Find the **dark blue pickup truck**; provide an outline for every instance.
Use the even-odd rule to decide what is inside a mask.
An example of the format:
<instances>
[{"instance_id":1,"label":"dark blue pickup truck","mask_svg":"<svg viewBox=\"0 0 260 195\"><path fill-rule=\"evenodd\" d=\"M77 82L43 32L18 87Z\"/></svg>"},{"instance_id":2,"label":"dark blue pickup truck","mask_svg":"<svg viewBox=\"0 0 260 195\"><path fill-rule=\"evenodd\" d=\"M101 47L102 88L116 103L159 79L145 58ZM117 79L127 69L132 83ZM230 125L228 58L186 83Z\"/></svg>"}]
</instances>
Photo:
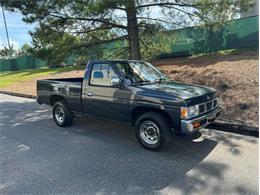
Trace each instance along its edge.
<instances>
[{"instance_id":1,"label":"dark blue pickup truck","mask_svg":"<svg viewBox=\"0 0 260 195\"><path fill-rule=\"evenodd\" d=\"M206 126L213 121L219 116L221 110L219 97L217 97L216 90L208 87L172 81L165 75L148 62L141 61L121 60L115 60L111 61L90 61L86 68L84 78L52 79L37 81L37 103L51 105L53 108L53 114L54 120L58 126L64 127L72 124L74 116L83 115L125 123L135 126L137 139L142 146L151 150L159 150L167 140L175 133L188 134Z\"/></svg>"}]
</instances>

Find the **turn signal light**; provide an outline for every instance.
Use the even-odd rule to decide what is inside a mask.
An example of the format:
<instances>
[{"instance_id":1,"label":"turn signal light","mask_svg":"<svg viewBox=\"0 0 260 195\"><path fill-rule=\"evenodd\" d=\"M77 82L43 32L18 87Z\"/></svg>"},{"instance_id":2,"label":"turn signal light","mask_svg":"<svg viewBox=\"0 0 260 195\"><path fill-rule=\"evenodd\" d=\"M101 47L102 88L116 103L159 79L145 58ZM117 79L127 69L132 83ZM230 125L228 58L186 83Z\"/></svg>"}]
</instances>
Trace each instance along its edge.
<instances>
[{"instance_id":1,"label":"turn signal light","mask_svg":"<svg viewBox=\"0 0 260 195\"><path fill-rule=\"evenodd\" d=\"M197 122L193 123L193 128L197 128L201 126L200 122Z\"/></svg>"},{"instance_id":2,"label":"turn signal light","mask_svg":"<svg viewBox=\"0 0 260 195\"><path fill-rule=\"evenodd\" d=\"M181 107L181 118L184 119L188 117L188 108L186 107Z\"/></svg>"}]
</instances>

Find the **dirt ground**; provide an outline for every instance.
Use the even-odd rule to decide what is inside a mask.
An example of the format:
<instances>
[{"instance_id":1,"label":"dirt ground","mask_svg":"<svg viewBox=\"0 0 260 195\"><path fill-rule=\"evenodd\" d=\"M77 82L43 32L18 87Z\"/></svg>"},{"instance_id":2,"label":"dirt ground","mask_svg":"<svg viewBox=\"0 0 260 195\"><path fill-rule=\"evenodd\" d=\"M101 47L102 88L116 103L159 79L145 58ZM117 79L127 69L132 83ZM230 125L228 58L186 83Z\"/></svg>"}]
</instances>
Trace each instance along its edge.
<instances>
[{"instance_id":1,"label":"dirt ground","mask_svg":"<svg viewBox=\"0 0 260 195\"><path fill-rule=\"evenodd\" d=\"M0 88L0 90L10 91L13 92L27 94L32 95L36 95L36 84L37 80L44 79L64 78L77 77L83 77L84 73L84 71L82 70L75 70L71 71L58 73L50 74L47 76L38 77L30 80L24 81L17 83L13 84L10 86L4 88Z\"/></svg>"},{"instance_id":2,"label":"dirt ground","mask_svg":"<svg viewBox=\"0 0 260 195\"><path fill-rule=\"evenodd\" d=\"M259 82L258 78L259 72L258 65L259 67L258 51L244 51L225 55L221 55L217 54L206 56L188 58L170 59L161 60L154 62L161 70L174 80L204 85L216 88L220 95L223 107L224 108L220 118L224 120L236 122L240 124L245 124L254 126L258 126L258 98ZM81 70L75 70L68 72L54 74L39 78L14 84L1 90L13 91L27 94L36 95L36 80L40 79L53 78L78 77L82 77L85 71Z\"/></svg>"},{"instance_id":3,"label":"dirt ground","mask_svg":"<svg viewBox=\"0 0 260 195\"><path fill-rule=\"evenodd\" d=\"M234 121L240 124L244 124L258 126L258 106L259 82L258 78L259 72L259 66L258 51L245 51L243 52L238 52L226 55L216 55L204 56L193 58L173 60L162 60L157 63L162 71L169 75L174 80L190 83L194 83L209 86L217 89L221 97L223 108L223 112L221 115L221 119Z\"/></svg>"}]
</instances>

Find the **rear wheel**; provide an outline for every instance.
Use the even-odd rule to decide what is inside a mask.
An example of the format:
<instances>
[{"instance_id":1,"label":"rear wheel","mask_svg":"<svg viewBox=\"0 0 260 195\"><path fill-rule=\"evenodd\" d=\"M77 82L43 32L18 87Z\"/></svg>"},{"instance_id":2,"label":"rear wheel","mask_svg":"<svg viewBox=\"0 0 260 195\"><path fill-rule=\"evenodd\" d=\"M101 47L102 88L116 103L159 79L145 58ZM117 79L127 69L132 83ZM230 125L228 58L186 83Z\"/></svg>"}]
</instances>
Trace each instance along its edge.
<instances>
[{"instance_id":1,"label":"rear wheel","mask_svg":"<svg viewBox=\"0 0 260 195\"><path fill-rule=\"evenodd\" d=\"M64 100L56 101L53 107L53 116L55 123L59 126L63 127L70 126L72 123L74 118L72 113L70 112L66 103Z\"/></svg>"},{"instance_id":2,"label":"rear wheel","mask_svg":"<svg viewBox=\"0 0 260 195\"><path fill-rule=\"evenodd\" d=\"M169 122L159 113L153 112L149 112L140 116L137 120L135 124L136 132L136 136L138 141L144 148L155 151L161 149L165 143L165 142L168 138L169 134L168 133L170 128L169 127Z\"/></svg>"}]
</instances>

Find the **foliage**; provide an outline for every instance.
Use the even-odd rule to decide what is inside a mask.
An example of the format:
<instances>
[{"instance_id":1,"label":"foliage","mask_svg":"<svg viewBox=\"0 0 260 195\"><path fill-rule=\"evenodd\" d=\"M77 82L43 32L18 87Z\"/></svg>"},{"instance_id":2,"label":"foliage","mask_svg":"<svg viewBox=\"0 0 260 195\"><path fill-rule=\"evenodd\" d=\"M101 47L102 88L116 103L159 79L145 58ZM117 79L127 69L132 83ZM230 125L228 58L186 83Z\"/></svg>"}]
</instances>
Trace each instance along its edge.
<instances>
[{"instance_id":1,"label":"foliage","mask_svg":"<svg viewBox=\"0 0 260 195\"><path fill-rule=\"evenodd\" d=\"M77 41L76 37L75 37L64 32L59 32L48 29L48 26L42 25L33 33L31 33L32 37L33 37L32 41L34 49L34 53L33 51L34 56L38 57L42 59L46 60L47 64L52 67L58 66L63 64L68 56L71 56L72 46L73 48Z\"/></svg>"},{"instance_id":2,"label":"foliage","mask_svg":"<svg viewBox=\"0 0 260 195\"><path fill-rule=\"evenodd\" d=\"M140 37L141 45L141 52L143 59L148 60L152 60L157 58L158 56L158 54L163 53L165 54L171 52L171 48L175 41L175 36L173 33L161 30L163 28L157 25L154 25L153 29L144 29L141 33Z\"/></svg>"},{"instance_id":3,"label":"foliage","mask_svg":"<svg viewBox=\"0 0 260 195\"><path fill-rule=\"evenodd\" d=\"M3 47L5 48L0 49L0 59L7 59L16 58L20 56L31 55L32 53L32 49L30 45L26 44L25 43L22 47L17 49L12 45L10 49L7 47Z\"/></svg>"},{"instance_id":4,"label":"foliage","mask_svg":"<svg viewBox=\"0 0 260 195\"><path fill-rule=\"evenodd\" d=\"M247 9L250 5L250 0L199 0L195 1L185 0L148 1L136 0L78 0L74 1L66 0L25 0L21 1L13 0L0 0L4 7L12 11L20 11L24 16L24 21L31 23L38 23L38 27L32 34L34 41L34 46L41 57L48 58L50 64L59 64L65 61L68 54L79 54L79 59L91 58L92 53L88 50L94 46L96 53L96 58L107 56L99 50L100 44L106 43L110 43L117 40L127 41L122 51L116 50L114 55L123 56L127 52L130 59L141 59L141 51L145 58L154 54L163 44L159 42L152 43L147 32L152 34L158 30L162 31L182 27L193 24L211 24L212 22L222 24L223 21L234 18L241 9ZM156 9L158 14L151 14L151 9Z\"/></svg>"},{"instance_id":5,"label":"foliage","mask_svg":"<svg viewBox=\"0 0 260 195\"><path fill-rule=\"evenodd\" d=\"M14 49L12 46L10 49L7 47L3 47L5 48L0 49L0 59L10 59L13 53L14 53Z\"/></svg>"},{"instance_id":6,"label":"foliage","mask_svg":"<svg viewBox=\"0 0 260 195\"><path fill-rule=\"evenodd\" d=\"M33 53L33 49L29 44L25 43L19 50L18 55L21 56L31 55Z\"/></svg>"}]
</instances>

